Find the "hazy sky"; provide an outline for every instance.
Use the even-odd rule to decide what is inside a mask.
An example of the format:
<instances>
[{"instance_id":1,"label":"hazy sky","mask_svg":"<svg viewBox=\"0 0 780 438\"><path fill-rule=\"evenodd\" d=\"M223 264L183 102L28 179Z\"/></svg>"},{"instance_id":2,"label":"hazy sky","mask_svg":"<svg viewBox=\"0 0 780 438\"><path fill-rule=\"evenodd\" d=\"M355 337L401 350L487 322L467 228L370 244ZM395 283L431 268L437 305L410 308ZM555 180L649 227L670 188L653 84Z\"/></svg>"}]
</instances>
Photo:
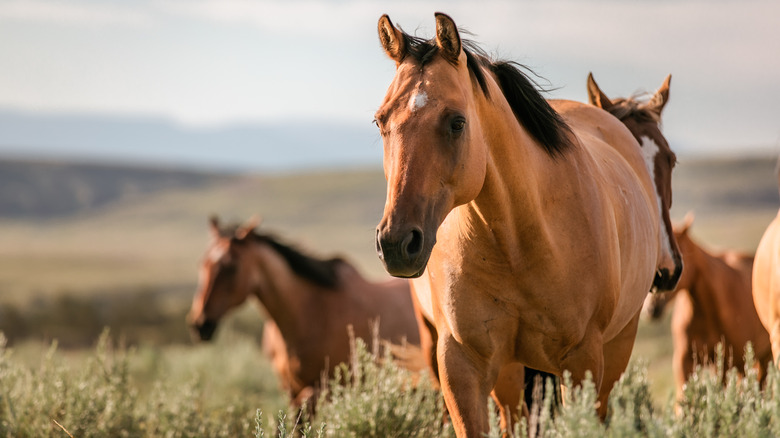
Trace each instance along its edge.
<instances>
[{"instance_id":1,"label":"hazy sky","mask_svg":"<svg viewBox=\"0 0 780 438\"><path fill-rule=\"evenodd\" d=\"M780 0L703 1L624 1L612 0L494 1L442 1L130 0L0 0L0 110L57 113L85 113L163 117L187 126L215 126L243 122L322 118L369 123L392 77L395 65L381 51L376 32L377 19L384 12L408 32L431 37L435 10L449 13L460 27L467 29L488 53L525 63L557 88L550 96L585 101L585 78L590 70L609 97L656 90L667 74L672 73L671 100L664 115L666 136L690 151L724 151L759 146L774 152L780 151Z\"/></svg>"}]
</instances>

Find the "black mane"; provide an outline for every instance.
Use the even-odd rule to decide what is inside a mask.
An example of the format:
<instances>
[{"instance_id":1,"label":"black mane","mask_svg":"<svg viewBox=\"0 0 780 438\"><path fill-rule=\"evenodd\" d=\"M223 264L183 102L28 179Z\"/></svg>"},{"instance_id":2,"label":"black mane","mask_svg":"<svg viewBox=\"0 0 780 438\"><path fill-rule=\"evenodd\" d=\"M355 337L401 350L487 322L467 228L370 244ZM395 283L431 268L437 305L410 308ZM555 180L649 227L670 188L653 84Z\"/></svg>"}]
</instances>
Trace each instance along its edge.
<instances>
[{"instance_id":1,"label":"black mane","mask_svg":"<svg viewBox=\"0 0 780 438\"><path fill-rule=\"evenodd\" d=\"M491 60L487 54L472 41L462 40L463 48L467 58L467 66L473 78L479 85L484 95L490 98L483 67L494 74L502 91L516 118L527 131L545 150L549 155L554 157L563 153L570 145L567 134L571 131L563 119L549 104L541 94L536 83L525 74L523 70L533 73L529 68L513 61ZM434 40L428 40L404 33L405 41L405 54L418 61L422 69L440 50Z\"/></svg>"},{"instance_id":2,"label":"black mane","mask_svg":"<svg viewBox=\"0 0 780 438\"><path fill-rule=\"evenodd\" d=\"M319 259L305 254L293 247L282 243L272 236L264 234L254 233L254 239L267 243L279 253L287 262L292 270L300 276L320 286L332 289L338 286L339 280L337 269L341 264L346 263L342 258Z\"/></svg>"},{"instance_id":3,"label":"black mane","mask_svg":"<svg viewBox=\"0 0 780 438\"><path fill-rule=\"evenodd\" d=\"M339 257L324 259L316 258L305 254L293 247L283 243L274 236L267 234L262 234L254 231L247 237L255 241L265 243L269 245L283 257L293 271L301 277L319 286L332 289L339 285L339 279L337 271L338 267L347 262ZM229 238L234 238L238 225L234 225L220 229L220 235Z\"/></svg>"}]
</instances>

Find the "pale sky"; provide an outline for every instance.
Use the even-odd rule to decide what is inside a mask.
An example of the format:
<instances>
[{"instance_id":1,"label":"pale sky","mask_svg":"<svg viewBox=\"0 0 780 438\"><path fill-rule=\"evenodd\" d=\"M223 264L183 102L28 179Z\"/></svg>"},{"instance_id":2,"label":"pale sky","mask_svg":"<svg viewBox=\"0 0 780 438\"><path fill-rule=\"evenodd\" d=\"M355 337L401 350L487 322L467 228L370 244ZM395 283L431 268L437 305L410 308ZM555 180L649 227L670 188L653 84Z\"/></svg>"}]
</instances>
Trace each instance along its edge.
<instances>
[{"instance_id":1,"label":"pale sky","mask_svg":"<svg viewBox=\"0 0 780 438\"><path fill-rule=\"evenodd\" d=\"M590 70L610 98L656 89L668 73L673 74L670 102L663 116L666 136L688 152L736 152L759 147L774 154L780 151L780 1L644 0L463 1L165 0L0 0L0 111L124 115L166 118L187 127L227 126L237 123L321 119L369 123L393 76L394 65L381 51L376 32L377 20L383 12L409 33L432 37L435 11L446 12L489 53L526 64L558 89L549 96L585 101L585 79Z\"/></svg>"}]
</instances>

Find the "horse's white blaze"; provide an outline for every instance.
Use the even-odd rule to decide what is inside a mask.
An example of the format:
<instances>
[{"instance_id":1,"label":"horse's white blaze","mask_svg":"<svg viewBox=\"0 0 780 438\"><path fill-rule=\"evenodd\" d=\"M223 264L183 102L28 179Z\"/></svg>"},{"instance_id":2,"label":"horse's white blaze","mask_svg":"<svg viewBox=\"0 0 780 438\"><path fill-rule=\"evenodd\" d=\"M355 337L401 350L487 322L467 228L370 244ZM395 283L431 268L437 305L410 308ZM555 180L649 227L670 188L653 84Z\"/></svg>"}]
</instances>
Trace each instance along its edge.
<instances>
[{"instance_id":1,"label":"horse's white blaze","mask_svg":"<svg viewBox=\"0 0 780 438\"><path fill-rule=\"evenodd\" d=\"M655 183L655 158L661 148L651 139L647 137L641 137L641 150L649 173L654 183L653 185L656 196L658 207L660 223L661 238L664 252L671 256L673 253L670 242L670 238L665 226L663 226L664 221L662 213L663 211L661 196Z\"/></svg>"},{"instance_id":2,"label":"horse's white blaze","mask_svg":"<svg viewBox=\"0 0 780 438\"><path fill-rule=\"evenodd\" d=\"M427 104L428 98L427 94L423 91L419 91L419 86L412 95L409 102L409 106L410 110L414 112L418 109L423 108Z\"/></svg>"}]
</instances>

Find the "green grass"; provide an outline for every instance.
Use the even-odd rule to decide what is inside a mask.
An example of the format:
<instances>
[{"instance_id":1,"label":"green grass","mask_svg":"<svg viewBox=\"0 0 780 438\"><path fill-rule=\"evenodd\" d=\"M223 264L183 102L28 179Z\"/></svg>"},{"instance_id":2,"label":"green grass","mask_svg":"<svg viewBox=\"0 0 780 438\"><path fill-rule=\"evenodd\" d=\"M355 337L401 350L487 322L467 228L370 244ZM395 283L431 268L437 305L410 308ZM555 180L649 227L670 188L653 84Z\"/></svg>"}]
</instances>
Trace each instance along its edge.
<instances>
[{"instance_id":1,"label":"green grass","mask_svg":"<svg viewBox=\"0 0 780 438\"><path fill-rule=\"evenodd\" d=\"M91 352L72 357L56 348L56 342L46 350L29 345L21 350L5 348L0 340L0 437L127 437L272 436L287 438L299 433L307 437L453 437L453 431L444 414L442 398L425 374L419 376L397 367L387 354L367 351L364 342L356 342L350 368L345 365L331 382L314 419L288 411L272 379L268 379L268 365L259 355L252 339L230 335L222 344L194 350L115 348L105 333ZM746 378L739 378L736 369L725 370L723 366L698 368L686 387L685 396L677 410L673 401L660 406L652 400L646 369L642 363L633 363L612 391L607 419L602 423L595 414L596 390L589 380L575 388L566 374L563 404L551 410L550 391L530 419L519 422L509 436L527 436L529 430L538 437L689 437L778 436L780 432L780 373L772 366L762 390L756 372L748 362ZM489 437L501 437L497 416L492 414Z\"/></svg>"}]
</instances>

